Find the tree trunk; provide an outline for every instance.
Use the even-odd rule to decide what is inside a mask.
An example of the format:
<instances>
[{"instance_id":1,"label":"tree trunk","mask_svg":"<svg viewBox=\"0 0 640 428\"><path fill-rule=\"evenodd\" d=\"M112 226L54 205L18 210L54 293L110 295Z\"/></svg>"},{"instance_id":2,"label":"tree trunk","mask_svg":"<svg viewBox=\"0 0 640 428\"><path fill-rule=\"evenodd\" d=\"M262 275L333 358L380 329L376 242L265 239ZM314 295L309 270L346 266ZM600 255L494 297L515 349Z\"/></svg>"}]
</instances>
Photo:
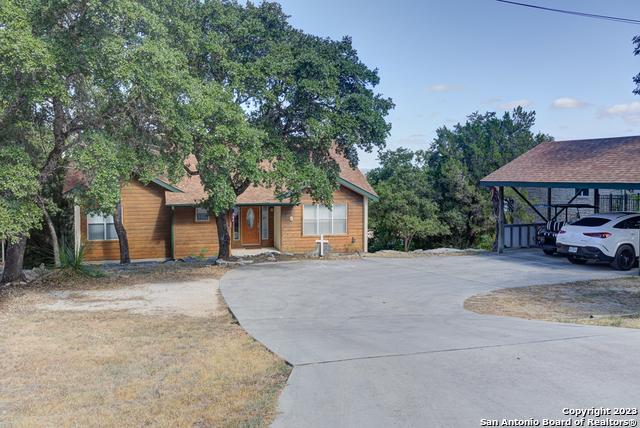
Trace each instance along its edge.
<instances>
[{"instance_id":1,"label":"tree trunk","mask_svg":"<svg viewBox=\"0 0 640 428\"><path fill-rule=\"evenodd\" d=\"M54 260L54 266L57 268L61 267L60 252L59 240L57 234L55 227L51 218L42 200L40 199L39 204L43 212L44 217L50 234Z\"/></svg>"},{"instance_id":2,"label":"tree trunk","mask_svg":"<svg viewBox=\"0 0 640 428\"><path fill-rule=\"evenodd\" d=\"M404 252L408 252L409 250L412 239L412 236L408 236L403 238L404 246Z\"/></svg>"},{"instance_id":3,"label":"tree trunk","mask_svg":"<svg viewBox=\"0 0 640 428\"><path fill-rule=\"evenodd\" d=\"M21 280L22 278L22 274L24 258L26 248L27 238L22 236L18 242L8 244L6 251L5 264L2 278L0 283L9 283Z\"/></svg>"},{"instance_id":4,"label":"tree trunk","mask_svg":"<svg viewBox=\"0 0 640 428\"><path fill-rule=\"evenodd\" d=\"M122 221L121 210L121 201L116 206L116 210L113 216L114 220L114 225L119 242L120 260L120 264L130 264L130 255L129 250L128 239L126 230Z\"/></svg>"},{"instance_id":5,"label":"tree trunk","mask_svg":"<svg viewBox=\"0 0 640 428\"><path fill-rule=\"evenodd\" d=\"M218 258L223 260L227 260L231 257L230 248L230 236L229 225L227 221L228 215L226 211L216 216L215 215L219 245L219 249Z\"/></svg>"}]
</instances>

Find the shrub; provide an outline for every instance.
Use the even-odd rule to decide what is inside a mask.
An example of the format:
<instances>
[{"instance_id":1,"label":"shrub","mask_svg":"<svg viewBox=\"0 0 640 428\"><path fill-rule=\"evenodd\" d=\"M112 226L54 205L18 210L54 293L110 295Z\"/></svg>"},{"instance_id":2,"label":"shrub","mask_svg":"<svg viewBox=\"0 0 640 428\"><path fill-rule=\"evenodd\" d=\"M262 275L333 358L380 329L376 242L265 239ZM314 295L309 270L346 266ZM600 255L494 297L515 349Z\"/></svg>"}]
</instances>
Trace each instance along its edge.
<instances>
[{"instance_id":1,"label":"shrub","mask_svg":"<svg viewBox=\"0 0 640 428\"><path fill-rule=\"evenodd\" d=\"M96 277L102 277L104 274L101 269L91 266L85 264L85 245L81 244L76 253L74 246L69 244L67 241L63 241L60 252L61 270L69 271L83 276Z\"/></svg>"}]
</instances>

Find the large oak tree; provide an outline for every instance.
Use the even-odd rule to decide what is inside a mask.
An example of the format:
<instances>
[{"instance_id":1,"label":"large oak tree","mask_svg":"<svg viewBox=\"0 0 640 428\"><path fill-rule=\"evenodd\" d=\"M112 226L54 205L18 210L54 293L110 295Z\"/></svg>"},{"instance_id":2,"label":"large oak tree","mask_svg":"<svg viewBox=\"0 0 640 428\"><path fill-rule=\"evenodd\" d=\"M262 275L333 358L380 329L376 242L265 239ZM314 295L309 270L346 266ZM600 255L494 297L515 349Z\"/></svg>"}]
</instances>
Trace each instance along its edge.
<instances>
[{"instance_id":1,"label":"large oak tree","mask_svg":"<svg viewBox=\"0 0 640 428\"><path fill-rule=\"evenodd\" d=\"M179 94L187 91L179 88L188 82L181 73L185 69L186 57L170 44L164 22L167 17L156 15L150 7L156 4L129 0L118 0L90 2L73 0L53 0L45 2L30 0L7 0L0 3L0 136L0 149L19 151L21 161L36 171L34 200L44 216L52 239L55 259L59 264L57 231L50 220L49 209L52 205L46 190L59 175L60 169L71 155L93 146L95 142L110 141L118 146L132 144L132 150L160 155L175 152L167 149L167 141L179 141L181 124ZM31 220L32 210L23 210L16 213L25 216L20 230L5 228L1 223L0 238L9 238L9 254L24 253L24 242L35 225ZM16 280L21 271L21 256L10 258L3 277L4 282Z\"/></svg>"},{"instance_id":2,"label":"large oak tree","mask_svg":"<svg viewBox=\"0 0 640 428\"><path fill-rule=\"evenodd\" d=\"M230 256L227 214L238 198L249 186L272 186L276 193L296 202L306 191L316 200L330 205L333 191L337 188L339 169L330 154L333 146L354 165L358 163L357 149L372 150L383 146L391 126L384 120L392 105L392 101L375 93L373 89L379 82L378 73L361 62L349 38L336 41L307 34L291 26L277 3L244 4L228 1L210 0L199 3L196 9L171 10L171 15L185 17L183 21L196 20L197 37L187 37L185 27L176 28L174 33L182 45L191 47L190 69L201 85L200 95L189 100L195 116L203 118L192 127L193 139L192 151L198 162L198 171L209 197L203 202L216 217L219 240L219 257L225 258Z\"/></svg>"}]
</instances>

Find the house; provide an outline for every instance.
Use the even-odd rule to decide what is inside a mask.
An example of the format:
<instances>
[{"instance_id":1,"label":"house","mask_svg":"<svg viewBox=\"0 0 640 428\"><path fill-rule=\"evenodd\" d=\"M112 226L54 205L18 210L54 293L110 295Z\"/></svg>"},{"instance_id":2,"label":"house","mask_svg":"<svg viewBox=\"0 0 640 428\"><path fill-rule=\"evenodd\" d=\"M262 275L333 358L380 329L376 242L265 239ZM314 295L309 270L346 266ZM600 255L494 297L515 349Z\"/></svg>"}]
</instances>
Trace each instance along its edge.
<instances>
[{"instance_id":1,"label":"house","mask_svg":"<svg viewBox=\"0 0 640 428\"><path fill-rule=\"evenodd\" d=\"M313 203L310 197L304 196L299 204L277 199L272 188L251 186L238 197L236 205L230 213L231 250L242 248L252 249L271 248L290 253L310 253L316 250L321 233L334 253L367 252L368 200L377 200L377 195L360 170L352 168L346 158L334 152L333 156L340 168L339 188L334 192L332 209ZM122 218L128 237L131 260L155 260L176 259L191 256L216 256L219 250L216 221L200 204L206 195L199 175L187 175L178 183L172 183L160 176L145 185L136 179L123 186L121 194ZM94 262L119 260L119 243L116 235L112 216L91 215L76 205L74 212L74 231L76 247L85 245L85 260ZM65 193L82 183L79 174L69 173L65 181ZM191 158L187 160L187 167L196 160Z\"/></svg>"}]
</instances>

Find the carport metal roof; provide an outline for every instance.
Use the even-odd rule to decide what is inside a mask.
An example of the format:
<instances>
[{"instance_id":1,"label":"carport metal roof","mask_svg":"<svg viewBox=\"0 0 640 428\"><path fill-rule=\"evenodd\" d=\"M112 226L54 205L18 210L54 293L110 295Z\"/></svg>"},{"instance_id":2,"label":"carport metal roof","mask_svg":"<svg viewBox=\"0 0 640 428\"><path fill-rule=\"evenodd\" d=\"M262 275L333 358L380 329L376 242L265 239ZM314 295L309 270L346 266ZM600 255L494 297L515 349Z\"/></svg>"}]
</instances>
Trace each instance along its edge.
<instances>
[{"instance_id":1,"label":"carport metal roof","mask_svg":"<svg viewBox=\"0 0 640 428\"><path fill-rule=\"evenodd\" d=\"M557 141L542 143L482 179L479 184L486 187L520 187L596 189L640 189L640 136L579 140Z\"/></svg>"}]
</instances>

